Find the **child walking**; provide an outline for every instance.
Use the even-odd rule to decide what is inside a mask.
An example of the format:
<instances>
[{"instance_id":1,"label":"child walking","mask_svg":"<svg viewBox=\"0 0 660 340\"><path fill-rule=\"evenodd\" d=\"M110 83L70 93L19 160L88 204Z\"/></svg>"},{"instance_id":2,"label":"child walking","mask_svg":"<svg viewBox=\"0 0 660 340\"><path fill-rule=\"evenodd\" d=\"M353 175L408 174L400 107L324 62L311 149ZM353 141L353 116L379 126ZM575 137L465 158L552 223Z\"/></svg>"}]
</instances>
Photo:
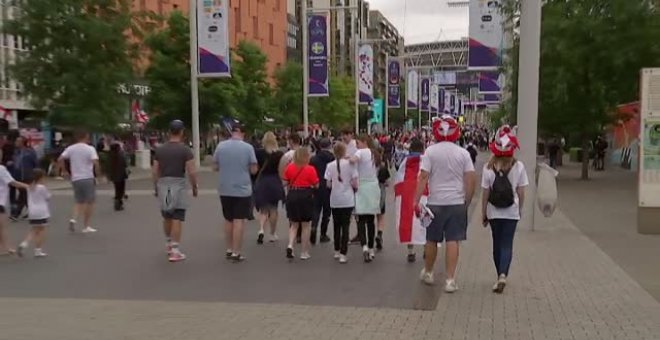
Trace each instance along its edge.
<instances>
[{"instance_id":1,"label":"child walking","mask_svg":"<svg viewBox=\"0 0 660 340\"><path fill-rule=\"evenodd\" d=\"M34 241L35 245L34 253L34 257L39 258L48 256L42 249L44 240L46 227L50 218L49 201L51 195L46 187L43 183L44 182L45 172L40 169L35 169L33 173L33 180L28 189L28 217L31 229L23 241L16 250L19 257L23 257L25 249L29 246L30 242Z\"/></svg>"},{"instance_id":2,"label":"child walking","mask_svg":"<svg viewBox=\"0 0 660 340\"><path fill-rule=\"evenodd\" d=\"M328 188L330 188L330 204L332 212L334 232L334 258L339 260L339 263L345 264L348 260L347 255L349 236L348 235L351 217L355 206L355 192L357 188L358 173L356 167L352 166L349 160L345 158L346 154L346 144L339 142L334 145L334 152L335 160L328 164L324 175Z\"/></svg>"}]
</instances>

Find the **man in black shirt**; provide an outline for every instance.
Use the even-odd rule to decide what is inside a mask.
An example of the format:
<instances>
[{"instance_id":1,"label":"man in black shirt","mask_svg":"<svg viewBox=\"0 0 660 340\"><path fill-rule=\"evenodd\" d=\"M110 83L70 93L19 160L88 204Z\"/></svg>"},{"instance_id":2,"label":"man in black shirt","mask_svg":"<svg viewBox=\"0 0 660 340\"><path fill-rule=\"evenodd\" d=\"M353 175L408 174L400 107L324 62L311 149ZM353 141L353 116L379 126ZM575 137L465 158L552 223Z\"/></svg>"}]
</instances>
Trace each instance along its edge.
<instances>
[{"instance_id":1,"label":"man in black shirt","mask_svg":"<svg viewBox=\"0 0 660 340\"><path fill-rule=\"evenodd\" d=\"M320 181L315 193L315 209L312 222L311 243L316 244L317 227L321 219L321 231L320 242L325 243L330 241L330 239L327 235L327 231L331 214L330 203L330 190L327 186L325 178L325 172L328 163L334 161L334 156L330 150L332 144L330 140L324 137L319 143L320 150L312 158L310 163L316 170Z\"/></svg>"}]
</instances>

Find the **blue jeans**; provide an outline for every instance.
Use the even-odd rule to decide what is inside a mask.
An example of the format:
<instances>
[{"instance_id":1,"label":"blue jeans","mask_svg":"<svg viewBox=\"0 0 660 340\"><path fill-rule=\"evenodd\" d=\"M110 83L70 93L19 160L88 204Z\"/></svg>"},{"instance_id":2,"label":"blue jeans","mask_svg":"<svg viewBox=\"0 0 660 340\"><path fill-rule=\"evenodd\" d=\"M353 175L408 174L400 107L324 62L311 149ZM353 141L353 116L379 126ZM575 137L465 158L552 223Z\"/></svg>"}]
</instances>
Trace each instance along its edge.
<instances>
[{"instance_id":1,"label":"blue jeans","mask_svg":"<svg viewBox=\"0 0 660 340\"><path fill-rule=\"evenodd\" d=\"M498 276L502 274L508 276L510 266L512 259L513 241L518 220L504 219L493 219L489 221L491 227L493 243L493 258Z\"/></svg>"}]
</instances>

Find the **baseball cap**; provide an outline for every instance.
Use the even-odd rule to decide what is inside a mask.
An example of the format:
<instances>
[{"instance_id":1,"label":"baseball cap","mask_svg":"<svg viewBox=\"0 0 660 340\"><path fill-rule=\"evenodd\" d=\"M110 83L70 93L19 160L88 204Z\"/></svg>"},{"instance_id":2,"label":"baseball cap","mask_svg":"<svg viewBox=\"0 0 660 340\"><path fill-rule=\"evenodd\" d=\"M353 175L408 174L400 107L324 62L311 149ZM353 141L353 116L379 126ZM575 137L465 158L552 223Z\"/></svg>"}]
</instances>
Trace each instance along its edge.
<instances>
[{"instance_id":1,"label":"baseball cap","mask_svg":"<svg viewBox=\"0 0 660 340\"><path fill-rule=\"evenodd\" d=\"M169 128L171 132L179 132L185 129L185 125L181 120L175 119L177 120L172 120L169 125Z\"/></svg>"}]
</instances>

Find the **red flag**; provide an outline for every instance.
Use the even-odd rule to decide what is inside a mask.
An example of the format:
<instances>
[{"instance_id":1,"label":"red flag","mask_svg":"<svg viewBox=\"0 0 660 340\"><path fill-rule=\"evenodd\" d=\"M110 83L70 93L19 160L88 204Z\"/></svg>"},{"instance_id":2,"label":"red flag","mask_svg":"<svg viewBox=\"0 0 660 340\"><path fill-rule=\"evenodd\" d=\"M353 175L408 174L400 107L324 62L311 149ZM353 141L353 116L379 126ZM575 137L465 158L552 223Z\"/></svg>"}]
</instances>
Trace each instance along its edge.
<instances>
[{"instance_id":1,"label":"red flag","mask_svg":"<svg viewBox=\"0 0 660 340\"><path fill-rule=\"evenodd\" d=\"M403 160L395 177L395 186L394 186L396 201L396 209L397 215L396 222L399 235L399 241L404 244L410 244L421 245L426 243L426 231L421 222L415 215L415 203L414 201L418 183L418 175L420 170L421 160L421 156L410 156ZM420 203L425 204L428 196L428 188L423 194Z\"/></svg>"},{"instance_id":2,"label":"red flag","mask_svg":"<svg viewBox=\"0 0 660 340\"><path fill-rule=\"evenodd\" d=\"M140 105L139 100L135 100L132 105L132 110L133 116L136 122L140 123L145 124L149 122L149 117L147 113L140 108Z\"/></svg>"}]
</instances>

